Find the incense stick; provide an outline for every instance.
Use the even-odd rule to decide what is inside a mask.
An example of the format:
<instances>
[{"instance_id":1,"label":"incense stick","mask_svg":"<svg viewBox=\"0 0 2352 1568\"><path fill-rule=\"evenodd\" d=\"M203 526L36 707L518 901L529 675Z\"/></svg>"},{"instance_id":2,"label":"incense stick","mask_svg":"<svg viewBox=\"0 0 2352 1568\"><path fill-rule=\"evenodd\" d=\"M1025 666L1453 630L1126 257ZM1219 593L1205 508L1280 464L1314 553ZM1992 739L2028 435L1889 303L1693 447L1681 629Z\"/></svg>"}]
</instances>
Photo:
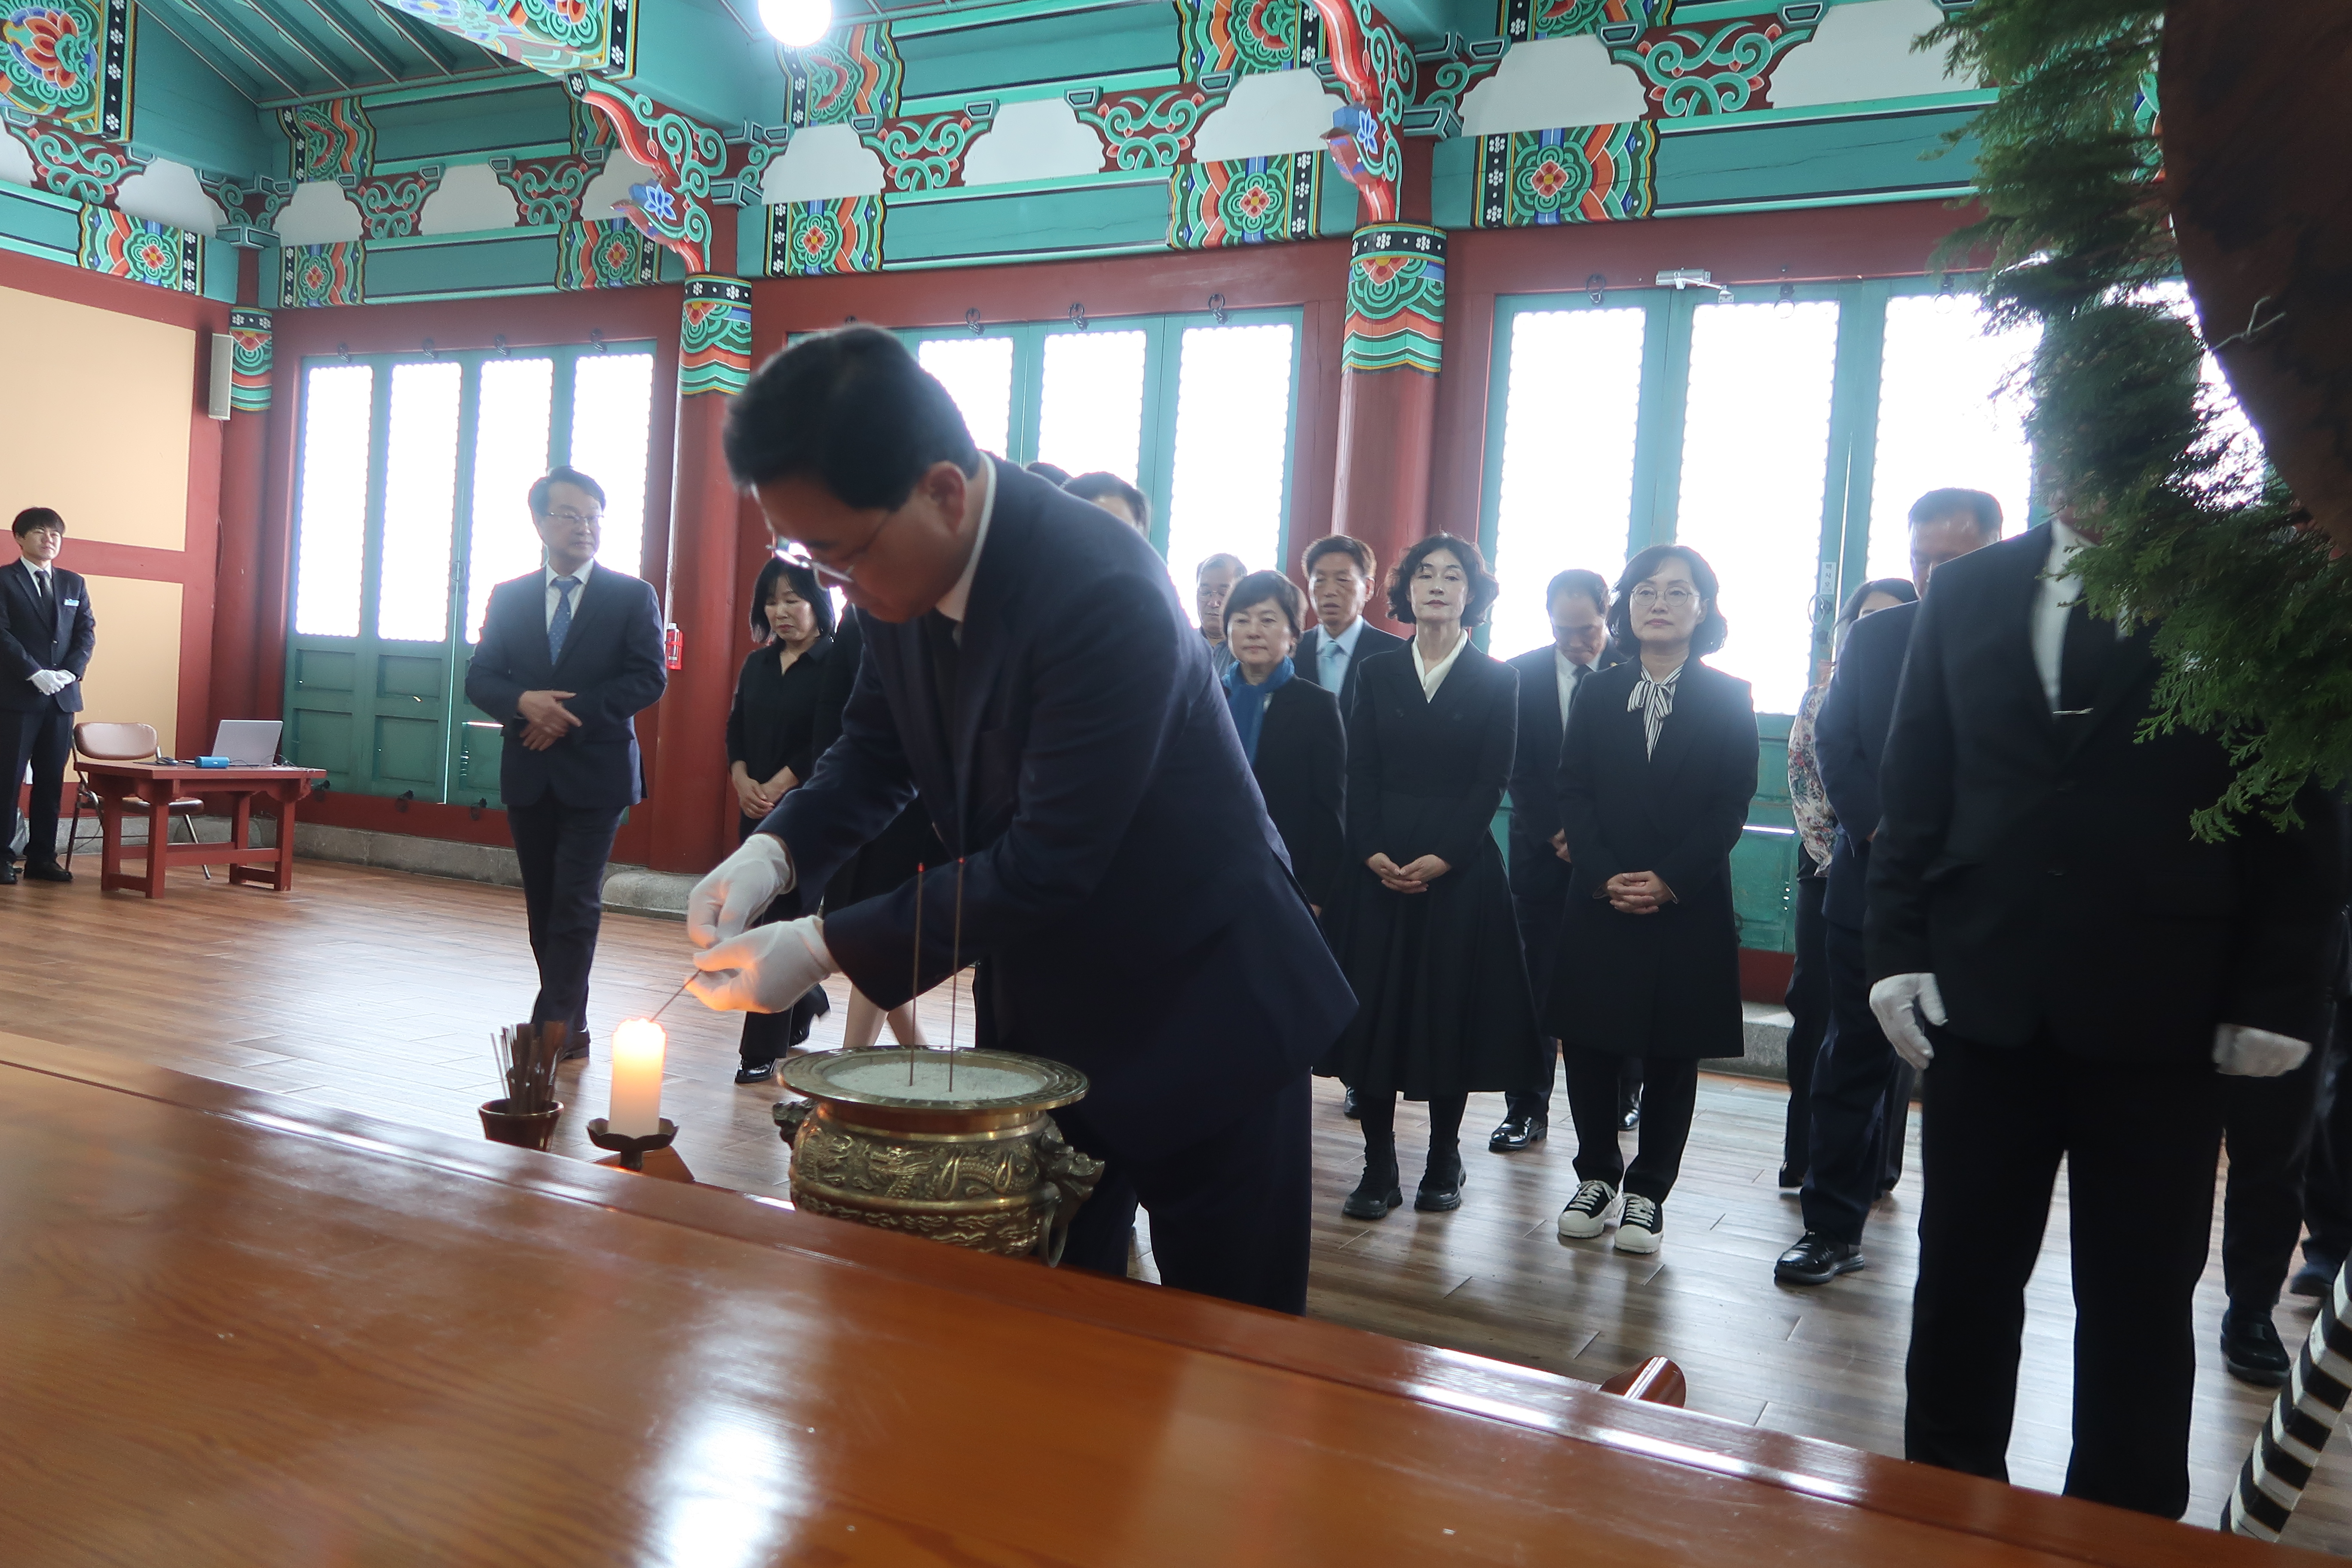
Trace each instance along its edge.
<instances>
[{"instance_id":1,"label":"incense stick","mask_svg":"<svg viewBox=\"0 0 2352 1568\"><path fill-rule=\"evenodd\" d=\"M950 1014L948 1046L949 1055L947 1091L952 1096L956 1042L957 1005L960 994L961 956L961 930L962 910L965 859L960 855L957 861L952 940L951 943Z\"/></svg>"},{"instance_id":2,"label":"incense stick","mask_svg":"<svg viewBox=\"0 0 2352 1568\"><path fill-rule=\"evenodd\" d=\"M910 1016L918 1003L920 993L921 953L920 949L925 867L919 861L916 882L912 968L908 1003ZM908 1087L912 1089L916 1080L916 1058L910 1049L908 1055Z\"/></svg>"},{"instance_id":3,"label":"incense stick","mask_svg":"<svg viewBox=\"0 0 2352 1568\"><path fill-rule=\"evenodd\" d=\"M697 971L690 973L686 980L682 981L677 990L653 1014L648 1021L656 1021L670 1005L674 1004L679 997L686 994L687 989L700 972Z\"/></svg>"}]
</instances>

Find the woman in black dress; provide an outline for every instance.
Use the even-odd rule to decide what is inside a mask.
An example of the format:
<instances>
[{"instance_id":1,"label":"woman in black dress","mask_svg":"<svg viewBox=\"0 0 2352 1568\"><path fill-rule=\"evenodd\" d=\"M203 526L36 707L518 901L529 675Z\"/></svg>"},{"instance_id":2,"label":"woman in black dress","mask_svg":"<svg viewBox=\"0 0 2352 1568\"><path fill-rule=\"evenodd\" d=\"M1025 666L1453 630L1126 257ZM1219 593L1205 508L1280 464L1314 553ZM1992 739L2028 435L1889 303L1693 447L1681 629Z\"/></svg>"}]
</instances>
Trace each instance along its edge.
<instances>
[{"instance_id":1,"label":"woman in black dress","mask_svg":"<svg viewBox=\"0 0 2352 1568\"><path fill-rule=\"evenodd\" d=\"M1692 1121L1699 1059L1743 1055L1743 1025L1729 860L1758 785L1759 739L1749 685L1700 663L1727 635L1715 574L1695 550L1661 544L1637 553L1618 582L1611 630L1637 657L1593 679L1575 706L1562 745L1559 798L1572 878L1546 1015L1562 1044L1568 1095L1580 1144L1574 1165L1581 1185L1559 1217L1559 1234L1571 1239L1598 1237L1622 1207L1615 1248L1647 1255L1661 1247L1664 1204L1675 1182ZM1629 1171L1619 1148L1615 1088L1622 1056L1642 1058L1643 1085L1638 1151Z\"/></svg>"},{"instance_id":2,"label":"woman in black dress","mask_svg":"<svg viewBox=\"0 0 2352 1568\"><path fill-rule=\"evenodd\" d=\"M1331 903L1346 861L1344 829L1346 742L1335 696L1312 681L1296 679L1292 660L1300 629L1304 598L1287 577L1271 571L1251 574L1235 585L1224 609L1226 644L1236 658L1223 677L1232 718L1275 826L1287 849L1295 877L1318 916Z\"/></svg>"},{"instance_id":3,"label":"woman in black dress","mask_svg":"<svg viewBox=\"0 0 2352 1568\"><path fill-rule=\"evenodd\" d=\"M1353 1088L1366 1145L1366 1171L1342 1213L1379 1219L1402 1202L1394 1135L1395 1097L1428 1101L1431 1146L1414 1206L1427 1212L1458 1208L1464 1174L1456 1139L1468 1092L1513 1090L1537 1079L1543 1057L1503 862L1491 828L1513 760L1517 723L1517 672L1471 646L1468 635L1494 601L1497 585L1474 544L1441 532L1417 542L1395 567L1388 589L1392 615L1417 626L1409 644L1363 659L1348 722L1347 849L1351 863L1333 910L1332 942L1360 1004L1356 1016L1317 1070Z\"/></svg>"},{"instance_id":4,"label":"woman in black dress","mask_svg":"<svg viewBox=\"0 0 2352 1568\"><path fill-rule=\"evenodd\" d=\"M919 799L909 804L883 833L856 852L827 886L823 908L827 914L891 891L914 879L922 864L939 864L946 855ZM863 651L862 625L854 613L840 622L819 693L815 745L819 756L840 736L843 714L854 688ZM877 1044L886 1014L864 994L853 987L843 1032L845 1048L867 1048ZM929 1044L916 1016L916 1002L911 999L886 1015L896 1043L903 1047Z\"/></svg>"},{"instance_id":5,"label":"woman in black dress","mask_svg":"<svg viewBox=\"0 0 2352 1568\"><path fill-rule=\"evenodd\" d=\"M834 605L810 569L772 557L757 578L750 620L759 644L741 668L727 727L728 757L739 810L739 841L747 838L789 791L810 776L821 749L817 738L819 699L826 669L835 658ZM807 1039L813 1019L829 1010L825 994L817 986L784 1013L745 1015L736 1083L770 1082L777 1056Z\"/></svg>"}]
</instances>

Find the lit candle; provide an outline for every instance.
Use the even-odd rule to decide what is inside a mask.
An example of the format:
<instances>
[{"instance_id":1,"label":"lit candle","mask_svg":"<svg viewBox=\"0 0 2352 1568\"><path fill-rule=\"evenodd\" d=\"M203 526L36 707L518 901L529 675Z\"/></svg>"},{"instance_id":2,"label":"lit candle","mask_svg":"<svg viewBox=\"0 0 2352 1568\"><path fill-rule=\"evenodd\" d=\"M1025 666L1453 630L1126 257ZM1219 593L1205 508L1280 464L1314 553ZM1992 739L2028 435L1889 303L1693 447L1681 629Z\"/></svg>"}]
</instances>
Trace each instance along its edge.
<instances>
[{"instance_id":1,"label":"lit candle","mask_svg":"<svg viewBox=\"0 0 2352 1568\"><path fill-rule=\"evenodd\" d=\"M667 1037L661 1026L648 1019L627 1019L618 1025L614 1034L611 1099L607 1129L615 1135L634 1137L650 1136L658 1131L661 1088Z\"/></svg>"}]
</instances>

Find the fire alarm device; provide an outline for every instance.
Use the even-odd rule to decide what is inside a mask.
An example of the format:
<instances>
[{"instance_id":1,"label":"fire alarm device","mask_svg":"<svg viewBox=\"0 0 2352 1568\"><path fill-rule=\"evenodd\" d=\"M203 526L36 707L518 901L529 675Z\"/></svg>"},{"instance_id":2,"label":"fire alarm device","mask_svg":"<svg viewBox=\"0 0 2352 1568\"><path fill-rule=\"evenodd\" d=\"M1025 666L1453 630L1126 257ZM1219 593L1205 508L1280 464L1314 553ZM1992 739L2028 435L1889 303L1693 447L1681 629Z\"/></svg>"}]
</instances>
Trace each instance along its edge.
<instances>
[{"instance_id":1,"label":"fire alarm device","mask_svg":"<svg viewBox=\"0 0 2352 1568\"><path fill-rule=\"evenodd\" d=\"M664 650L666 668L674 671L683 668L683 638L681 629L674 623L667 624L664 630Z\"/></svg>"}]
</instances>

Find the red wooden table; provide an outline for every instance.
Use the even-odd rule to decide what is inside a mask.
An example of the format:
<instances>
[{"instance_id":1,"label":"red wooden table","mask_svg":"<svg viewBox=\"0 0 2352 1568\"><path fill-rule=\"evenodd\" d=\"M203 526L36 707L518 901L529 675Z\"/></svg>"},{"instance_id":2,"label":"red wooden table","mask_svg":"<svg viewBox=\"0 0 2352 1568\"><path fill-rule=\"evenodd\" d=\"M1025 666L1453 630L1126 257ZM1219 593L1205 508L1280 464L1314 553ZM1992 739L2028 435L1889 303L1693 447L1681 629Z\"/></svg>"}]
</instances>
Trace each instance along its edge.
<instances>
[{"instance_id":1,"label":"red wooden table","mask_svg":"<svg viewBox=\"0 0 2352 1568\"><path fill-rule=\"evenodd\" d=\"M166 872L173 866L227 865L231 884L259 886L282 892L291 887L296 804L310 793L312 781L326 777L324 771L288 766L202 768L184 763L81 761L76 766L99 800L102 835L101 890L138 889L152 900L164 896ZM169 837L170 803L189 795L228 800L232 832L227 844L173 844ZM145 868L136 876L123 872L122 824L127 812L145 811L149 822ZM257 798L274 804L278 828L274 848L250 843L253 805Z\"/></svg>"}]
</instances>

